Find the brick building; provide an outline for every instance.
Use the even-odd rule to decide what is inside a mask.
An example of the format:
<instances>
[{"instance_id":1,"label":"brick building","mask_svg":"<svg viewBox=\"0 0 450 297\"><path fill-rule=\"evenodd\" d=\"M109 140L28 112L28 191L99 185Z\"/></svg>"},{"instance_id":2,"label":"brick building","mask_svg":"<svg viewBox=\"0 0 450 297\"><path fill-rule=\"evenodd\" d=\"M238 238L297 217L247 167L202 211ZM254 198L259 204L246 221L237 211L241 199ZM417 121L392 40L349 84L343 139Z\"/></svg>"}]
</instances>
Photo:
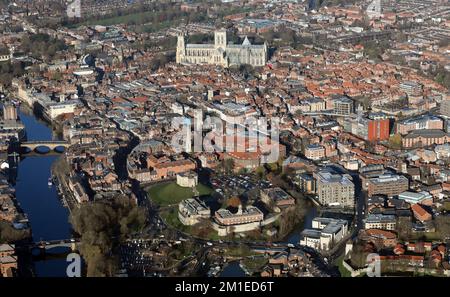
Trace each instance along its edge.
<instances>
[{"instance_id":1,"label":"brick building","mask_svg":"<svg viewBox=\"0 0 450 297\"><path fill-rule=\"evenodd\" d=\"M409 181L406 177L399 175L393 175L387 174L376 177L368 179L367 184L367 188L368 196L370 197L374 195L385 195L391 197L398 195L404 191L408 190L409 186Z\"/></svg>"},{"instance_id":2,"label":"brick building","mask_svg":"<svg viewBox=\"0 0 450 297\"><path fill-rule=\"evenodd\" d=\"M237 213L233 214L229 210L225 209L220 209L215 212L215 219L221 224L226 226L243 224L263 221L264 217L263 213L257 207L251 206L247 206L246 209L242 209L242 206L240 205Z\"/></svg>"},{"instance_id":3,"label":"brick building","mask_svg":"<svg viewBox=\"0 0 450 297\"><path fill-rule=\"evenodd\" d=\"M367 140L370 141L384 140L388 140L390 135L390 120L388 119L369 119L367 123Z\"/></svg>"},{"instance_id":4,"label":"brick building","mask_svg":"<svg viewBox=\"0 0 450 297\"><path fill-rule=\"evenodd\" d=\"M443 128L444 121L440 118L436 116L428 115L424 115L417 117L413 118L404 120L397 123L397 132L404 135L414 130L431 130L435 129L442 130Z\"/></svg>"},{"instance_id":5,"label":"brick building","mask_svg":"<svg viewBox=\"0 0 450 297\"><path fill-rule=\"evenodd\" d=\"M15 275L17 268L17 258L14 256L15 252L15 246L10 244L0 244L0 277L11 277Z\"/></svg>"},{"instance_id":6,"label":"brick building","mask_svg":"<svg viewBox=\"0 0 450 297\"><path fill-rule=\"evenodd\" d=\"M312 145L308 145L305 149L305 157L312 160L319 160L323 158L325 158L325 149L323 146L316 144L310 144Z\"/></svg>"},{"instance_id":7,"label":"brick building","mask_svg":"<svg viewBox=\"0 0 450 297\"><path fill-rule=\"evenodd\" d=\"M410 207L413 212L415 218L421 222L423 222L431 220L432 218L431 214L426 211L423 207L418 204L414 204Z\"/></svg>"},{"instance_id":8,"label":"brick building","mask_svg":"<svg viewBox=\"0 0 450 297\"><path fill-rule=\"evenodd\" d=\"M403 147L407 148L420 147L424 147L433 145L438 144L442 144L450 142L450 134L445 132L441 130L413 130L407 135L402 139L402 143Z\"/></svg>"}]
</instances>

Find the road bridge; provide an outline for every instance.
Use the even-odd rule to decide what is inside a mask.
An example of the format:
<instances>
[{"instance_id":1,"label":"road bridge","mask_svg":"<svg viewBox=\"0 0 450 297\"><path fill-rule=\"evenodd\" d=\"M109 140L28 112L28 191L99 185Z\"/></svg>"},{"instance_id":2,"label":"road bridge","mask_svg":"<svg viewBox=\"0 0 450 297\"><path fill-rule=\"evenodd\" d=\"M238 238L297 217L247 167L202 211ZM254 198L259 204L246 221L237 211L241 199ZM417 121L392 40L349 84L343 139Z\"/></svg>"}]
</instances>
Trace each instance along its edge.
<instances>
[{"instance_id":1,"label":"road bridge","mask_svg":"<svg viewBox=\"0 0 450 297\"><path fill-rule=\"evenodd\" d=\"M26 142L22 142L20 145L21 148L25 148L29 150L30 151L34 151L39 147L45 147L49 149L51 151L53 151L57 152L56 148L62 147L66 149L70 146L69 142L65 141L30 141Z\"/></svg>"},{"instance_id":2,"label":"road bridge","mask_svg":"<svg viewBox=\"0 0 450 297\"><path fill-rule=\"evenodd\" d=\"M40 249L42 253L43 251L45 254L45 251L53 248L62 247L70 248L73 251L77 250L78 247L80 243L79 239L61 239L63 240L58 240L44 241L34 242L29 244L28 247L30 250L35 249Z\"/></svg>"}]
</instances>

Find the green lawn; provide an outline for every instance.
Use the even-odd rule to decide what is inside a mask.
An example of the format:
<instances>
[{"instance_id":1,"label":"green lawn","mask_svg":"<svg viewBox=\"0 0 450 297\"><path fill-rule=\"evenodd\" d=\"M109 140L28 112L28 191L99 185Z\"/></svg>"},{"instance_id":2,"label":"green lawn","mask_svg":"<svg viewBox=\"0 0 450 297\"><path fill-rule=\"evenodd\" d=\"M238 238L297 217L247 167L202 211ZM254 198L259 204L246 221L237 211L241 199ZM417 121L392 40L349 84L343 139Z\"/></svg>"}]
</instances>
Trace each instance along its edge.
<instances>
[{"instance_id":1,"label":"green lawn","mask_svg":"<svg viewBox=\"0 0 450 297\"><path fill-rule=\"evenodd\" d=\"M245 257L257 255L257 253L251 250L248 246L244 245L239 245L241 246L234 247L232 246L225 249L225 255L233 257Z\"/></svg>"},{"instance_id":2,"label":"green lawn","mask_svg":"<svg viewBox=\"0 0 450 297\"><path fill-rule=\"evenodd\" d=\"M191 188L187 188L178 186L175 182L168 183L155 185L147 189L151 199L156 203L161 206L165 206L178 203L185 199L192 198L194 194ZM212 189L202 184L198 184L196 188L200 196L207 195L214 193Z\"/></svg>"},{"instance_id":3,"label":"green lawn","mask_svg":"<svg viewBox=\"0 0 450 297\"><path fill-rule=\"evenodd\" d=\"M169 209L166 209L160 212L161 217L166 223L174 228L183 232L189 233L193 232L191 226L187 226L182 224L179 220L178 217L178 209L173 207Z\"/></svg>"},{"instance_id":4,"label":"green lawn","mask_svg":"<svg viewBox=\"0 0 450 297\"><path fill-rule=\"evenodd\" d=\"M343 266L344 255L342 255L337 261L339 271L341 275L341 277L351 277L351 273Z\"/></svg>"}]
</instances>

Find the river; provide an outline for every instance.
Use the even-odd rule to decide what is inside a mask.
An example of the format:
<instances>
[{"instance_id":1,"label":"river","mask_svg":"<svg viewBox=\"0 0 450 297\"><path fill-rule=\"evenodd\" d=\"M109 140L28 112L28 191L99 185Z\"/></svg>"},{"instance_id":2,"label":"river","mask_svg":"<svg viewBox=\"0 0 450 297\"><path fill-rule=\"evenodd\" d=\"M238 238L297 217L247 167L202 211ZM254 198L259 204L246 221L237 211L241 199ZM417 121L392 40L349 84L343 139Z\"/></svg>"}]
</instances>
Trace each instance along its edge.
<instances>
[{"instance_id":1,"label":"river","mask_svg":"<svg viewBox=\"0 0 450 297\"><path fill-rule=\"evenodd\" d=\"M301 235L301 232L305 229L313 228L312 227L312 223L313 219L317 216L317 209L310 200L306 204L308 208L308 209L305 215L303 222L294 228L294 230L287 236L286 241L288 243L295 244L299 244Z\"/></svg>"},{"instance_id":2,"label":"river","mask_svg":"<svg viewBox=\"0 0 450 297\"><path fill-rule=\"evenodd\" d=\"M17 173L14 186L16 191L16 197L22 209L28 216L31 225L33 238L34 241L45 240L43 241L71 238L72 231L71 226L68 220L69 216L69 210L63 206L57 193L55 186L48 186L48 179L51 174L51 165L59 156L38 155L23 157L17 167ZM28 141L35 140L56 140L61 139L53 133L51 127L46 123L38 119L31 111L24 107L19 108L19 115L21 120L25 126ZM34 262L34 270L36 275L44 277L53 276L66 276L66 271L67 263L64 257L57 259L47 259ZM49 251L49 253L64 251L64 248L57 248Z\"/></svg>"}]
</instances>

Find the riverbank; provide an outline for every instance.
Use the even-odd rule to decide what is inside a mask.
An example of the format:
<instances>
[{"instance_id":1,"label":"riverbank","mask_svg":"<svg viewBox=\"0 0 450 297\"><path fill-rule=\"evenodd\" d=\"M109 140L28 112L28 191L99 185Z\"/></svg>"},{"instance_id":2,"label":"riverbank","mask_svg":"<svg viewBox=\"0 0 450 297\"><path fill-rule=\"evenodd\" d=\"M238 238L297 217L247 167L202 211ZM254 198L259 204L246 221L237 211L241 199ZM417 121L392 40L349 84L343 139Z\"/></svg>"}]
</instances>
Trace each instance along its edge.
<instances>
[{"instance_id":1,"label":"riverbank","mask_svg":"<svg viewBox=\"0 0 450 297\"><path fill-rule=\"evenodd\" d=\"M69 186L70 166L64 158L65 157L61 156L52 164L51 173L52 177L56 187L57 187L59 197L60 197L63 204L71 212L76 208L80 206L70 189Z\"/></svg>"},{"instance_id":2,"label":"riverbank","mask_svg":"<svg viewBox=\"0 0 450 297\"><path fill-rule=\"evenodd\" d=\"M51 120L45 116L44 115L43 110L39 108L38 109L36 103L34 106L30 106L28 102L22 100L16 97L15 97L19 103L18 105L22 111L26 111L27 113L32 114L40 121L41 121L45 122L46 126L52 130L57 135L58 135L62 136L63 132L63 122L61 118L56 118L52 120Z\"/></svg>"},{"instance_id":3,"label":"riverbank","mask_svg":"<svg viewBox=\"0 0 450 297\"><path fill-rule=\"evenodd\" d=\"M10 180L11 171L9 168L0 169L0 206L1 204L0 213L0 243L14 243L31 240L31 227L28 220L28 216L21 206L15 194L14 184ZM7 161L2 160L2 163Z\"/></svg>"}]
</instances>

